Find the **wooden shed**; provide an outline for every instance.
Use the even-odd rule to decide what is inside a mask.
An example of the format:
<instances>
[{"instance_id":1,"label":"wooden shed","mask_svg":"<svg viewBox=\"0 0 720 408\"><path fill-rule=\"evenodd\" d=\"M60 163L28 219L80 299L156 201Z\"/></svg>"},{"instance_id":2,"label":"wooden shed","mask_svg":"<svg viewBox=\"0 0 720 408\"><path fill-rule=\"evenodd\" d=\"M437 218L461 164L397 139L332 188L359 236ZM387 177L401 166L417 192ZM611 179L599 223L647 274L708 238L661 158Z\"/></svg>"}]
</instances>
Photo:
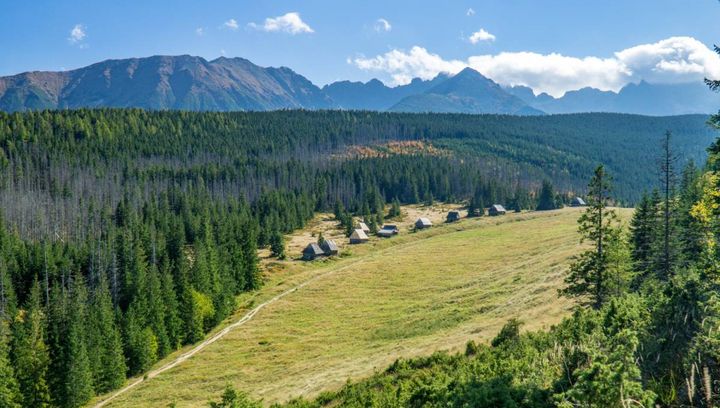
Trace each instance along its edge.
<instances>
[{"instance_id":1,"label":"wooden shed","mask_svg":"<svg viewBox=\"0 0 720 408\"><path fill-rule=\"evenodd\" d=\"M367 234L361 229L355 229L349 238L350 242L350 244L359 244L363 243L368 242L369 238Z\"/></svg>"},{"instance_id":2,"label":"wooden shed","mask_svg":"<svg viewBox=\"0 0 720 408\"><path fill-rule=\"evenodd\" d=\"M360 229L367 234L368 233L370 232L370 229L365 222L359 222L358 225L358 229Z\"/></svg>"},{"instance_id":3,"label":"wooden shed","mask_svg":"<svg viewBox=\"0 0 720 408\"><path fill-rule=\"evenodd\" d=\"M422 217L415 222L415 226L417 229L421 229L428 228L432 227L432 223L428 218Z\"/></svg>"},{"instance_id":4,"label":"wooden shed","mask_svg":"<svg viewBox=\"0 0 720 408\"><path fill-rule=\"evenodd\" d=\"M488 213L490 216L494 216L505 215L507 211L506 210L502 205L498 204L493 204L495 205L490 206Z\"/></svg>"},{"instance_id":5,"label":"wooden shed","mask_svg":"<svg viewBox=\"0 0 720 408\"><path fill-rule=\"evenodd\" d=\"M574 197L571 202L571 206L574 207L582 207L587 205L585 201L582 198L578 197Z\"/></svg>"},{"instance_id":6,"label":"wooden shed","mask_svg":"<svg viewBox=\"0 0 720 408\"><path fill-rule=\"evenodd\" d=\"M327 239L325 239L320 245L321 249L324 251L325 255L331 256L334 255L338 255L339 253L339 248L335 241Z\"/></svg>"},{"instance_id":7,"label":"wooden shed","mask_svg":"<svg viewBox=\"0 0 720 408\"><path fill-rule=\"evenodd\" d=\"M311 261L316 259L321 256L325 255L325 254L321 247L316 243L310 243L303 251L303 255L302 259L307 261Z\"/></svg>"},{"instance_id":8,"label":"wooden shed","mask_svg":"<svg viewBox=\"0 0 720 408\"><path fill-rule=\"evenodd\" d=\"M460 213L457 211L449 211L446 218L446 222L455 222L460 220Z\"/></svg>"}]
</instances>

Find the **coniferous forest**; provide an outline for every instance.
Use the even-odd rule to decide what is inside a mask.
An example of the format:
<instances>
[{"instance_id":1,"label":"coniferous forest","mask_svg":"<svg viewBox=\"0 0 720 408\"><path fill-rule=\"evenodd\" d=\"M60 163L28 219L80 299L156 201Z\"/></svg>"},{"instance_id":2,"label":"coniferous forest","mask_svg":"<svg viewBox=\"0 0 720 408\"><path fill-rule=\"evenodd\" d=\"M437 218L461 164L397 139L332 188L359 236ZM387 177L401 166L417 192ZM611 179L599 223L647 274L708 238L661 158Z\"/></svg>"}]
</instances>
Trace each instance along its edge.
<instances>
[{"instance_id":1,"label":"coniferous forest","mask_svg":"<svg viewBox=\"0 0 720 408\"><path fill-rule=\"evenodd\" d=\"M644 363L671 374L642 378L639 367L620 379L625 394L648 400L670 385L681 396L690 356L712 349L712 330L702 344L696 344L715 303L705 297L713 280L704 275L713 259L708 241L715 221L712 172L702 178L698 169L684 163L694 159L701 164L705 157L700 146L712 137L701 116L658 118L605 114L534 117L286 111L257 113L202 113L99 109L0 114L0 391L0 407L80 407L95 395L120 387L127 376L140 375L160 359L185 344L194 343L234 311L236 295L262 286L256 249L273 245L279 235L301 228L318 211L376 215L381 222L387 203L464 202L479 208L498 202L515 209L555 208L575 195L587 195L596 211L583 219L585 235L607 249L601 254L588 253L576 262L568 293L582 298L590 292L593 306L551 333L517 336L513 325L494 348L477 347L471 354L499 362L504 353L533 353L540 360L555 349L560 331L575 336L561 356L568 372L563 400L573 401L603 390L571 388L580 375L593 379L633 365L644 335L653 333L654 344L643 344ZM666 149L684 158L671 166L676 172L685 167L678 187L641 198L638 192L654 186L655 164L640 165L649 154L648 144L659 148L664 130L673 130ZM533 367L512 366L492 368L508 378L527 368L530 374L520 386L492 391L522 401L550 401L546 382L558 359ZM610 221L595 222L608 204L640 202L632 237L626 237ZM443 357L397 365L386 376L420 363L443 370L453 361L467 370L480 369L481 358ZM388 153L383 145L391 141L414 141L433 147L423 153ZM613 195L606 194L606 173L601 169L591 187L584 185L601 159L614 179ZM704 370L720 379L714 365L695 364L697 387L701 387ZM665 216L666 245L658 241L658 214ZM630 287L663 296L621 295ZM587 366L594 353L604 356L604 366ZM445 403L441 395L424 395L419 401ZM597 332L614 318L618 332ZM471 384L456 384L472 394L486 391ZM359 384L344 391L365 399ZM374 154L354 154L356 147L376 149ZM645 309L664 312L656 323ZM683 315L683 327L671 327L679 313ZM708 169L715 165L716 150L712 150ZM664 247L665 259L656 257Z\"/></svg>"}]
</instances>

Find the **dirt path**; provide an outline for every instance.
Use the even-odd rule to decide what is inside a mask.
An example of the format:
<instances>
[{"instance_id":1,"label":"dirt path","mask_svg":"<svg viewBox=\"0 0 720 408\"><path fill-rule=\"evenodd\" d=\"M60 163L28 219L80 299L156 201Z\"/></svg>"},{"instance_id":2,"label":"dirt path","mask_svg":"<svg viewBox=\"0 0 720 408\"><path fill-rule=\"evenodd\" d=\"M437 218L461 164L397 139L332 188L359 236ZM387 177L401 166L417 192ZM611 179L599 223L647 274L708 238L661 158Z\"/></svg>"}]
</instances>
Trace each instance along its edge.
<instances>
[{"instance_id":1,"label":"dirt path","mask_svg":"<svg viewBox=\"0 0 720 408\"><path fill-rule=\"evenodd\" d=\"M205 340L166 364L147 373L142 377L134 379L127 385L113 393L103 400L96 403L93 407L104 407L118 397L126 393L147 380L155 377L181 364L210 345L221 339L233 330L245 324L255 317L261 310L321 278L327 277L353 267L360 263L379 256L389 251L395 251L420 244L424 239L431 238L438 235L432 233L428 236L420 239L395 244L376 251L365 254L347 262L339 267L335 265L327 267L329 270L323 271L290 288L285 290L250 310L238 320L222 329ZM484 223L465 227L473 229L491 226L496 223ZM527 215L519 219L526 220L537 218L537 214ZM499 222L504 223L513 219L509 217ZM456 232L456 230L448 230L439 234ZM555 213L548 216L559 215Z\"/></svg>"}]
</instances>

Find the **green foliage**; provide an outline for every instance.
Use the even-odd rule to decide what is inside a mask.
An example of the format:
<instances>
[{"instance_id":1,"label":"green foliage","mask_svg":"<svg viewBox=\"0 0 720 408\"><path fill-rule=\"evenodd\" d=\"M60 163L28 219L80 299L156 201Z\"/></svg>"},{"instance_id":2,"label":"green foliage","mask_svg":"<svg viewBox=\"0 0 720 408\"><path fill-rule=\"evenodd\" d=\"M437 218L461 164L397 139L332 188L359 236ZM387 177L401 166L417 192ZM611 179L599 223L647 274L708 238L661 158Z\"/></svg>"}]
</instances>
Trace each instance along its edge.
<instances>
[{"instance_id":1,"label":"green foliage","mask_svg":"<svg viewBox=\"0 0 720 408\"><path fill-rule=\"evenodd\" d=\"M538 198L538 202L536 210L540 211L551 210L555 209L559 207L556 201L555 193L554 188L552 184L549 180L544 180L541 187Z\"/></svg>"},{"instance_id":2,"label":"green foliage","mask_svg":"<svg viewBox=\"0 0 720 408\"><path fill-rule=\"evenodd\" d=\"M207 405L211 408L262 408L262 404L250 399L243 393L237 392L232 386L227 386L221 398L220 402L216 402L210 401Z\"/></svg>"}]
</instances>

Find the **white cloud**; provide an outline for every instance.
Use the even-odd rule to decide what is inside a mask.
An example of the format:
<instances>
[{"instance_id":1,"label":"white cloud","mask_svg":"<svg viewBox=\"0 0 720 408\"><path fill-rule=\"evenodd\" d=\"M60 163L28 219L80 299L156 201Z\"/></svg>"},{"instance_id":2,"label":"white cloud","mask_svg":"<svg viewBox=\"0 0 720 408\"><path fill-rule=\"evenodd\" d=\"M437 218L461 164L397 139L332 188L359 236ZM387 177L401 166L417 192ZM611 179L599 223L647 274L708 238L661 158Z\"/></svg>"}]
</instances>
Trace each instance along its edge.
<instances>
[{"instance_id":1,"label":"white cloud","mask_svg":"<svg viewBox=\"0 0 720 408\"><path fill-rule=\"evenodd\" d=\"M472 16L476 14L474 9L472 8L468 8L466 12L467 17L468 16Z\"/></svg>"},{"instance_id":2,"label":"white cloud","mask_svg":"<svg viewBox=\"0 0 720 408\"><path fill-rule=\"evenodd\" d=\"M393 50L381 55L371 58L357 57L350 61L359 68L363 70L380 71L386 72L390 74L395 84L404 84L408 83L415 77L419 77L423 79L431 79L441 72L456 73L463 69L466 65L464 61L455 60L447 61L443 59L438 55L429 53L425 48L415 46L408 52L397 50Z\"/></svg>"},{"instance_id":3,"label":"white cloud","mask_svg":"<svg viewBox=\"0 0 720 408\"><path fill-rule=\"evenodd\" d=\"M197 36L203 36L205 33L204 28L200 27L199 27L195 29L195 32Z\"/></svg>"},{"instance_id":4,"label":"white cloud","mask_svg":"<svg viewBox=\"0 0 720 408\"><path fill-rule=\"evenodd\" d=\"M629 83L644 80L651 82L669 83L701 81L703 77L720 78L720 57L705 45L691 37L673 37L651 44L640 45L616 52L611 58L565 56L557 53L545 54L530 52L504 52L499 54L470 56L467 60L447 60L418 46L413 47L410 51L394 50L372 58L356 57L351 62L360 69L387 73L396 85L408 83L414 76L429 80L442 72L453 74L469 66L503 85L526 85L538 92L545 92L557 97L568 91L587 87L616 91Z\"/></svg>"},{"instance_id":5,"label":"white cloud","mask_svg":"<svg viewBox=\"0 0 720 408\"><path fill-rule=\"evenodd\" d=\"M313 33L314 31L311 27L302 20L298 12L289 12L287 14L273 18L266 18L263 24L250 23L248 26L252 28L268 32L285 32L293 35L303 33Z\"/></svg>"},{"instance_id":6,"label":"white cloud","mask_svg":"<svg viewBox=\"0 0 720 408\"><path fill-rule=\"evenodd\" d=\"M224 23L223 22L223 27L234 31L238 29L239 27L238 23L237 22L234 18L232 18L230 19Z\"/></svg>"},{"instance_id":7,"label":"white cloud","mask_svg":"<svg viewBox=\"0 0 720 408\"><path fill-rule=\"evenodd\" d=\"M485 41L493 42L496 38L495 36L484 29L481 28L480 30L474 33L469 37L469 41L473 44L477 44L478 42Z\"/></svg>"},{"instance_id":8,"label":"white cloud","mask_svg":"<svg viewBox=\"0 0 720 408\"><path fill-rule=\"evenodd\" d=\"M86 27L81 24L77 24L70 30L70 35L67 40L72 44L78 44L82 43L86 36Z\"/></svg>"},{"instance_id":9,"label":"white cloud","mask_svg":"<svg viewBox=\"0 0 720 408\"><path fill-rule=\"evenodd\" d=\"M392 30L392 26L389 21L383 18L379 18L376 22L374 26L374 30L378 32L388 32Z\"/></svg>"}]
</instances>

